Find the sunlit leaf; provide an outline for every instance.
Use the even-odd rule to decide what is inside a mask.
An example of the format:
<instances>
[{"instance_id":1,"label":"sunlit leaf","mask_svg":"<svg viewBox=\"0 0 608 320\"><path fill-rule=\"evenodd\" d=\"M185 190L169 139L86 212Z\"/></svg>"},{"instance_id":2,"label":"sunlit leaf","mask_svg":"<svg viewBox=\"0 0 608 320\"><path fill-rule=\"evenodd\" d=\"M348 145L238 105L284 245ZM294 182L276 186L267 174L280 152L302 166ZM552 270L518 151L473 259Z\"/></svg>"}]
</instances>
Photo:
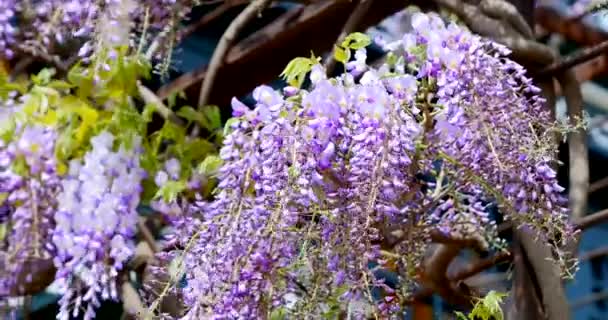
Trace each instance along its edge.
<instances>
[{"instance_id":1,"label":"sunlit leaf","mask_svg":"<svg viewBox=\"0 0 608 320\"><path fill-rule=\"evenodd\" d=\"M366 47L371 44L371 38L366 34L360 32L356 32L348 35L344 40L341 45L342 47L351 49L356 50Z\"/></svg>"},{"instance_id":2,"label":"sunlit leaf","mask_svg":"<svg viewBox=\"0 0 608 320\"><path fill-rule=\"evenodd\" d=\"M55 69L53 69L46 68L41 70L38 74L34 75L31 76L31 78L34 83L34 84L42 86L48 84L51 80L55 73Z\"/></svg>"},{"instance_id":3,"label":"sunlit leaf","mask_svg":"<svg viewBox=\"0 0 608 320\"><path fill-rule=\"evenodd\" d=\"M207 121L202 113L198 111L192 107L188 106L184 106L178 110L176 114L181 117L204 127L207 127L208 125Z\"/></svg>"},{"instance_id":4,"label":"sunlit leaf","mask_svg":"<svg viewBox=\"0 0 608 320\"><path fill-rule=\"evenodd\" d=\"M232 125L238 122L240 120L237 118L229 118L224 125L223 136L225 137L232 132Z\"/></svg>"},{"instance_id":5,"label":"sunlit leaf","mask_svg":"<svg viewBox=\"0 0 608 320\"><path fill-rule=\"evenodd\" d=\"M206 129L210 130L208 131L213 131L217 129L221 128L221 115L219 107L215 105L208 105L210 106L205 106L202 110L205 117L207 118L208 122L208 126Z\"/></svg>"},{"instance_id":6,"label":"sunlit leaf","mask_svg":"<svg viewBox=\"0 0 608 320\"><path fill-rule=\"evenodd\" d=\"M183 181L167 181L157 192L154 197L154 199L162 199L166 202L172 202L176 200L178 195L182 192L187 188L187 183Z\"/></svg>"},{"instance_id":7,"label":"sunlit leaf","mask_svg":"<svg viewBox=\"0 0 608 320\"><path fill-rule=\"evenodd\" d=\"M280 75L282 78L292 86L297 87L301 87L304 80L305 75L312 69L312 67L317 61L311 58L297 57L288 63L286 67Z\"/></svg>"},{"instance_id":8,"label":"sunlit leaf","mask_svg":"<svg viewBox=\"0 0 608 320\"><path fill-rule=\"evenodd\" d=\"M350 59L350 51L339 46L335 45L334 50L334 56L335 60L344 64L346 64Z\"/></svg>"},{"instance_id":9,"label":"sunlit leaf","mask_svg":"<svg viewBox=\"0 0 608 320\"><path fill-rule=\"evenodd\" d=\"M270 315L270 320L282 320L287 319L287 310L284 308L286 307L278 307L272 311Z\"/></svg>"},{"instance_id":10,"label":"sunlit leaf","mask_svg":"<svg viewBox=\"0 0 608 320\"><path fill-rule=\"evenodd\" d=\"M203 162L200 163L197 169L197 173L203 174L207 176L211 176L214 175L221 166L223 162L219 156L215 155L210 155L205 158Z\"/></svg>"}]
</instances>

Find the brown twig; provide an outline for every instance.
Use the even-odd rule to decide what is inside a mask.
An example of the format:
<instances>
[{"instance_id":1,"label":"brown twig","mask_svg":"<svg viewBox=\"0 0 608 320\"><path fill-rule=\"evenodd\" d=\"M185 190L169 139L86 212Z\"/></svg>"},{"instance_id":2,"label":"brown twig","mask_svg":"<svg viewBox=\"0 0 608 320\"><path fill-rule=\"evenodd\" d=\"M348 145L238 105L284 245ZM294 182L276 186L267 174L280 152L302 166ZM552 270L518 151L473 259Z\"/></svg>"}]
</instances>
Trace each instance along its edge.
<instances>
[{"instance_id":1,"label":"brown twig","mask_svg":"<svg viewBox=\"0 0 608 320\"><path fill-rule=\"evenodd\" d=\"M608 246L604 246L586 252L580 255L579 254L578 260L581 261L585 261L604 256L608 255Z\"/></svg>"},{"instance_id":2,"label":"brown twig","mask_svg":"<svg viewBox=\"0 0 608 320\"><path fill-rule=\"evenodd\" d=\"M229 10L239 5L245 4L249 2L248 0L234 0L230 1L226 1L222 4L203 16L201 19L189 25L182 29L178 33L178 39L183 39L198 30L204 27L208 24L214 21L225 13Z\"/></svg>"},{"instance_id":3,"label":"brown twig","mask_svg":"<svg viewBox=\"0 0 608 320\"><path fill-rule=\"evenodd\" d=\"M589 194L592 194L604 188L608 187L608 177L605 177L601 179L594 182L590 184L589 189Z\"/></svg>"},{"instance_id":4,"label":"brown twig","mask_svg":"<svg viewBox=\"0 0 608 320\"><path fill-rule=\"evenodd\" d=\"M225 58L227 52L232 46L238 35L248 22L261 12L271 1L269 0L254 0L236 17L223 34L213 54L204 80L201 87L198 104L198 108L200 109L207 105L216 76Z\"/></svg>"},{"instance_id":5,"label":"brown twig","mask_svg":"<svg viewBox=\"0 0 608 320\"><path fill-rule=\"evenodd\" d=\"M359 0L359 1L346 22L341 33L338 38L336 42L340 43L351 33L356 31L360 28L361 22L364 17L369 10L374 0ZM333 49L331 54L329 55L324 63L327 74L331 74L335 68L337 62L333 56Z\"/></svg>"},{"instance_id":6,"label":"brown twig","mask_svg":"<svg viewBox=\"0 0 608 320\"><path fill-rule=\"evenodd\" d=\"M549 65L538 72L538 76L546 76L560 73L567 69L571 68L579 64L583 63L603 54L608 52L608 40L607 40L588 48L582 49L564 58Z\"/></svg>"},{"instance_id":7,"label":"brown twig","mask_svg":"<svg viewBox=\"0 0 608 320\"><path fill-rule=\"evenodd\" d=\"M153 105L158 113L165 119L171 121L179 126L186 126L183 120L173 113L173 111L164 104L158 96L153 92L138 81L137 86L139 94L146 104Z\"/></svg>"},{"instance_id":8,"label":"brown twig","mask_svg":"<svg viewBox=\"0 0 608 320\"><path fill-rule=\"evenodd\" d=\"M605 210L598 211L589 215L584 216L574 221L574 226L578 229L583 231L598 224L606 222L608 219L608 209L603 209ZM508 221L503 223L498 226L498 232L500 233L504 232L513 228L513 225L511 221Z\"/></svg>"},{"instance_id":9,"label":"brown twig","mask_svg":"<svg viewBox=\"0 0 608 320\"><path fill-rule=\"evenodd\" d=\"M599 223L605 222L608 218L608 209L604 209L604 210L599 211L590 215L585 216L579 219L576 223L577 228L583 230L584 230L595 225Z\"/></svg>"},{"instance_id":10,"label":"brown twig","mask_svg":"<svg viewBox=\"0 0 608 320\"><path fill-rule=\"evenodd\" d=\"M485 259L479 261L478 263L472 264L467 267L456 272L451 276L449 277L451 281L461 281L471 277L477 274L493 267L501 263L510 261L512 258L511 252L500 252L492 257Z\"/></svg>"},{"instance_id":11,"label":"brown twig","mask_svg":"<svg viewBox=\"0 0 608 320\"><path fill-rule=\"evenodd\" d=\"M202 82L198 102L198 109L201 110L208 104L212 89L218 72L225 60L227 53L232 46L236 38L243 28L271 2L271 0L254 0L233 20L222 36L213 54L207 70L206 75ZM196 124L190 136L197 136L200 129Z\"/></svg>"},{"instance_id":12,"label":"brown twig","mask_svg":"<svg viewBox=\"0 0 608 320\"><path fill-rule=\"evenodd\" d=\"M151 232L148 228L145 223L145 218L140 218L139 220L138 218L137 226L140 233L145 242L147 243L150 248L154 253L159 252L159 249L155 239Z\"/></svg>"}]
</instances>

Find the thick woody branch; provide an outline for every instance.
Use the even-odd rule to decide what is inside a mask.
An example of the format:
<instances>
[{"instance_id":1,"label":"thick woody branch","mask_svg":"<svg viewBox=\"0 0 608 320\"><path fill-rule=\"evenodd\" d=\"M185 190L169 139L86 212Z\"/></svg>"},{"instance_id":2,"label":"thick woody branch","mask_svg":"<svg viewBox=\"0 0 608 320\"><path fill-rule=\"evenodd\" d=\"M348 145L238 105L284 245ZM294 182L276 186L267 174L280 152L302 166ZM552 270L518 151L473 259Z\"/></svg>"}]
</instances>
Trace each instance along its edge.
<instances>
[{"instance_id":1,"label":"thick woody branch","mask_svg":"<svg viewBox=\"0 0 608 320\"><path fill-rule=\"evenodd\" d=\"M489 269L501 263L510 261L512 255L508 252L501 252L492 257L485 259L483 259L464 268L446 277L449 283L459 283L473 276ZM415 294L408 302L418 301L433 294L434 290L430 288L427 288Z\"/></svg>"},{"instance_id":2,"label":"thick woody branch","mask_svg":"<svg viewBox=\"0 0 608 320\"><path fill-rule=\"evenodd\" d=\"M572 219L575 220L582 218L587 212L587 206L589 182L589 164L588 159L587 136L585 130L581 128L568 134L569 156L569 197ZM566 102L568 113L572 125L576 126L578 121L583 121L583 101L580 86L574 74L571 70L567 70L560 74L557 78L563 91Z\"/></svg>"},{"instance_id":3,"label":"thick woody branch","mask_svg":"<svg viewBox=\"0 0 608 320\"><path fill-rule=\"evenodd\" d=\"M431 256L423 264L423 275L422 282L433 291L438 293L443 299L452 304L459 305L470 305L472 299L469 289L458 286L455 282L448 280L447 271L449 266L454 259L461 252L462 246L451 244L440 244L435 250Z\"/></svg>"},{"instance_id":4,"label":"thick woody branch","mask_svg":"<svg viewBox=\"0 0 608 320\"><path fill-rule=\"evenodd\" d=\"M531 28L523 17L519 13L516 7L511 3L499 0L482 0L479 5L479 9L485 13L488 16L495 19L503 19L513 27L515 28L517 32L528 38L533 38L534 34Z\"/></svg>"}]
</instances>

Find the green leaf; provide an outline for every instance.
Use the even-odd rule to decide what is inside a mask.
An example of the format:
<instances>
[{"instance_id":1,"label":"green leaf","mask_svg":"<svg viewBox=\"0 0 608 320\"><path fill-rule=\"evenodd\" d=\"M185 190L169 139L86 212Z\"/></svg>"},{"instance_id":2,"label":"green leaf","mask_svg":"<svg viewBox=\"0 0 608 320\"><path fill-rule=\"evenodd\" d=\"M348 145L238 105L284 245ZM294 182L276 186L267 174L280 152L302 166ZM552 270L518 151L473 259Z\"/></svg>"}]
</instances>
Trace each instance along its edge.
<instances>
[{"instance_id":1,"label":"green leaf","mask_svg":"<svg viewBox=\"0 0 608 320\"><path fill-rule=\"evenodd\" d=\"M172 202L176 200L178 195L182 192L187 188L187 183L183 181L168 181L158 190L153 199L158 199L162 198L166 202Z\"/></svg>"},{"instance_id":2,"label":"green leaf","mask_svg":"<svg viewBox=\"0 0 608 320\"><path fill-rule=\"evenodd\" d=\"M11 163L11 170L14 172L18 175L24 177L28 175L29 171L29 169L26 161L24 157L22 156L17 156Z\"/></svg>"},{"instance_id":3,"label":"green leaf","mask_svg":"<svg viewBox=\"0 0 608 320\"><path fill-rule=\"evenodd\" d=\"M225 137L232 132L232 125L238 122L240 120L237 118L231 118L227 120L224 126L223 136Z\"/></svg>"},{"instance_id":4,"label":"green leaf","mask_svg":"<svg viewBox=\"0 0 608 320\"><path fill-rule=\"evenodd\" d=\"M81 67L79 63L72 67L68 73L67 78L70 83L76 86L77 90L77 94L82 98L91 96L94 86L94 82L92 72Z\"/></svg>"},{"instance_id":5,"label":"green leaf","mask_svg":"<svg viewBox=\"0 0 608 320\"><path fill-rule=\"evenodd\" d=\"M7 224L5 223L1 224L0 225L0 241L3 241L6 235Z\"/></svg>"},{"instance_id":6,"label":"green leaf","mask_svg":"<svg viewBox=\"0 0 608 320\"><path fill-rule=\"evenodd\" d=\"M177 125L170 121L165 121L163 127L158 131L154 133L156 140L156 146L158 147L163 140L171 140L175 144L181 144L185 141L186 133L186 129L182 127Z\"/></svg>"},{"instance_id":7,"label":"green leaf","mask_svg":"<svg viewBox=\"0 0 608 320\"><path fill-rule=\"evenodd\" d=\"M286 307L278 307L271 312L270 316L270 320L283 320L287 319L287 310L284 308Z\"/></svg>"},{"instance_id":8,"label":"green leaf","mask_svg":"<svg viewBox=\"0 0 608 320\"><path fill-rule=\"evenodd\" d=\"M490 319L500 320L504 320L504 315L500 305L502 302L503 298L508 295L504 293L499 293L495 291L490 291L484 298L478 299L478 302L476 303L468 316L470 320L471 319L492 320Z\"/></svg>"},{"instance_id":9,"label":"green leaf","mask_svg":"<svg viewBox=\"0 0 608 320\"><path fill-rule=\"evenodd\" d=\"M73 96L67 96L62 99L62 110L60 111L77 114L80 118L81 121L79 126L75 131L75 136L78 142L78 143L82 143L86 135L97 123L99 116L98 111L92 107L81 100Z\"/></svg>"},{"instance_id":10,"label":"green leaf","mask_svg":"<svg viewBox=\"0 0 608 320\"><path fill-rule=\"evenodd\" d=\"M193 161L199 162L205 156L214 151L215 151L214 145L208 141L204 139L198 138L190 139L186 141L180 146L175 146L179 148L183 159L183 161L190 163Z\"/></svg>"},{"instance_id":11,"label":"green leaf","mask_svg":"<svg viewBox=\"0 0 608 320\"><path fill-rule=\"evenodd\" d=\"M142 113L142 119L147 123L151 122L152 120L153 115L156 109L156 106L153 104L146 104Z\"/></svg>"},{"instance_id":12,"label":"green leaf","mask_svg":"<svg viewBox=\"0 0 608 320\"><path fill-rule=\"evenodd\" d=\"M335 60L344 64L346 64L350 59L350 50L342 48L342 47L335 45L334 50L334 56Z\"/></svg>"},{"instance_id":13,"label":"green leaf","mask_svg":"<svg viewBox=\"0 0 608 320\"><path fill-rule=\"evenodd\" d=\"M356 50L367 47L367 46L371 44L371 38L366 34L360 32L356 32L348 35L344 40L341 45L342 47L351 49Z\"/></svg>"},{"instance_id":14,"label":"green leaf","mask_svg":"<svg viewBox=\"0 0 608 320\"><path fill-rule=\"evenodd\" d=\"M61 80L52 80L48 85L48 87L53 89L60 90L66 90L70 89L74 87L74 85L68 82Z\"/></svg>"},{"instance_id":15,"label":"green leaf","mask_svg":"<svg viewBox=\"0 0 608 320\"><path fill-rule=\"evenodd\" d=\"M313 65L317 63L317 61L311 58L297 57L288 63L286 67L280 75L290 85L296 87L300 87L304 81L305 75L311 70Z\"/></svg>"},{"instance_id":16,"label":"green leaf","mask_svg":"<svg viewBox=\"0 0 608 320\"><path fill-rule=\"evenodd\" d=\"M196 122L197 124L206 128L208 124L205 118L202 113L199 112L193 108L189 106L184 106L178 110L176 114L181 117L187 120L192 122Z\"/></svg>"},{"instance_id":17,"label":"green leaf","mask_svg":"<svg viewBox=\"0 0 608 320\"><path fill-rule=\"evenodd\" d=\"M455 311L454 314L455 312L456 318L458 320L469 320L469 319L466 315L459 311Z\"/></svg>"},{"instance_id":18,"label":"green leaf","mask_svg":"<svg viewBox=\"0 0 608 320\"><path fill-rule=\"evenodd\" d=\"M389 52L387 55L386 62L389 66L394 66L397 62L398 57L393 52Z\"/></svg>"},{"instance_id":19,"label":"green leaf","mask_svg":"<svg viewBox=\"0 0 608 320\"><path fill-rule=\"evenodd\" d=\"M223 163L222 159L219 156L215 155L210 155L205 158L204 161L200 163L197 169L197 173L203 174L207 176L213 176L221 166Z\"/></svg>"},{"instance_id":20,"label":"green leaf","mask_svg":"<svg viewBox=\"0 0 608 320\"><path fill-rule=\"evenodd\" d=\"M32 75L31 78L34 83L34 84L43 86L44 85L48 84L51 80L55 73L54 69L45 68L40 71L37 75Z\"/></svg>"},{"instance_id":21,"label":"green leaf","mask_svg":"<svg viewBox=\"0 0 608 320\"><path fill-rule=\"evenodd\" d=\"M76 141L72 133L78 124L73 120L64 130L59 136L56 141L55 150L55 154L57 159L61 161L66 160L72 155L77 146Z\"/></svg>"},{"instance_id":22,"label":"green leaf","mask_svg":"<svg viewBox=\"0 0 608 320\"><path fill-rule=\"evenodd\" d=\"M1 139L6 142L9 142L13 135L16 127L16 124L13 117L7 117L7 118L1 121L0 124L0 139Z\"/></svg>"},{"instance_id":23,"label":"green leaf","mask_svg":"<svg viewBox=\"0 0 608 320\"><path fill-rule=\"evenodd\" d=\"M215 105L208 105L210 106L205 106L202 110L204 114L208 121L208 125L210 125L206 128L210 131L214 131L217 129L221 128L221 115L219 107Z\"/></svg>"}]
</instances>

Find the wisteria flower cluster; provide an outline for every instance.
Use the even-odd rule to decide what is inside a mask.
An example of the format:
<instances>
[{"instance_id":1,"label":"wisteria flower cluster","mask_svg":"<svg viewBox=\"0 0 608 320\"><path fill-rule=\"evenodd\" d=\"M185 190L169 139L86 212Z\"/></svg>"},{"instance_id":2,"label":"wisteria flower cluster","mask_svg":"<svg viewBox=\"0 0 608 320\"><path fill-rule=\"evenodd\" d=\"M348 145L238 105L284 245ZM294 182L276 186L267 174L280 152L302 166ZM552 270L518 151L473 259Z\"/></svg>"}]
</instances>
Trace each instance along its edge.
<instances>
[{"instance_id":1,"label":"wisteria flower cluster","mask_svg":"<svg viewBox=\"0 0 608 320\"><path fill-rule=\"evenodd\" d=\"M143 205L160 202L156 198L162 198L169 203L186 189L196 200L207 193L208 176L192 167L200 163L202 167L215 168L214 161L202 161L215 152L214 144L201 138L191 137L186 139L186 129L166 120L162 128L149 133L147 125L151 120L155 106L150 104L139 108L136 87L138 79L150 73L149 65L137 55L119 50L119 56L102 61L110 69L93 77L95 64L73 67L67 80L53 80L53 72L45 68L25 81L11 81L6 73L0 70L0 269L8 271L0 274L0 301L4 303L6 298L34 294L42 290L54 281L63 292L58 319L75 317L94 318L96 308L105 300L119 300L119 291L129 279L129 274L142 230L138 209ZM185 216L179 212L180 219L167 213L165 224L172 223L175 227L196 228L185 223ZM204 127L210 131L216 130L219 120L216 116L212 126ZM152 238L150 250L157 249Z\"/></svg>"},{"instance_id":2,"label":"wisteria flower cluster","mask_svg":"<svg viewBox=\"0 0 608 320\"><path fill-rule=\"evenodd\" d=\"M140 201L141 183L145 173L139 165L140 147L137 140L130 149L120 145L119 151L114 152L114 136L107 132L103 132L92 139L92 149L84 157L84 161L74 160L70 163L69 173L62 181L62 190L58 197L58 207L54 217L56 225L52 235L52 243L56 250L55 260L58 267L58 278L67 280L67 290L60 302L61 308L58 318L69 319L71 309L77 314L82 304L88 304L85 313L86 318L94 318L94 308L99 306L98 298L109 299L117 299L116 278L132 255L134 246L132 242L138 217L136 208ZM83 294L78 292L78 286L68 280L78 273L87 291Z\"/></svg>"},{"instance_id":3,"label":"wisteria flower cluster","mask_svg":"<svg viewBox=\"0 0 608 320\"><path fill-rule=\"evenodd\" d=\"M551 160L556 147L551 141L552 125L550 115L523 67L505 57L510 52L504 47L476 36L453 23L446 25L438 15L417 13L412 18L413 32L387 47L395 51L379 70L365 64L365 50L358 48L354 60L345 66L350 72L329 80L315 58L309 60L311 89L288 87L281 93L262 85L252 92L257 104L253 110L234 98L232 102L234 120L220 153L222 161L215 201L199 204L200 227L190 239L185 239L177 255L183 259L187 283L182 293L189 308L185 319L257 319L280 313L296 317L320 317L343 312L362 317L367 311L359 307L361 299L372 302L371 286L380 286L387 294L373 312L386 315L401 312L401 305L433 230L450 235L495 237L495 226L488 216L487 203L496 202L507 220L541 231L543 240L553 244L558 260L565 242L574 231L567 221L565 202ZM397 265L403 285L394 290L375 278L369 262ZM386 231L400 229L404 237L386 253Z\"/></svg>"},{"instance_id":4,"label":"wisteria flower cluster","mask_svg":"<svg viewBox=\"0 0 608 320\"><path fill-rule=\"evenodd\" d=\"M147 0L143 1L133 0L87 0L83 1L75 0L54 0L36 1L8 0L0 2L0 57L10 59L14 57L16 52L25 50L35 52L54 53L51 48L68 47L74 50L74 45L80 47L80 56L89 56L101 43L106 47L111 47L117 43L123 44L125 39L112 39L113 35L125 33L123 28L117 32L112 32L113 28L119 27L124 28L124 19L128 20L127 30L131 29L140 36L139 40L147 42L152 40L150 38L161 32L165 33L165 39L169 39L177 25L185 18L197 1L187 0ZM133 36L132 42L134 43L138 38Z\"/></svg>"},{"instance_id":5,"label":"wisteria flower cluster","mask_svg":"<svg viewBox=\"0 0 608 320\"><path fill-rule=\"evenodd\" d=\"M31 274L30 266L38 261L50 258L52 254L47 246L53 225L54 208L56 204L56 196L60 186L60 180L57 174L55 160L52 156L56 137L56 132L37 125L36 127L25 127L21 130L17 131L18 137L9 143L0 140L0 205L6 213L13 212L10 216L6 215L0 218L1 223L8 223L9 231L7 238L8 247L0 251L0 265L4 271L0 279L0 296L13 295L23 291L23 287L34 280L35 275ZM19 277L15 275L24 275Z\"/></svg>"}]
</instances>

